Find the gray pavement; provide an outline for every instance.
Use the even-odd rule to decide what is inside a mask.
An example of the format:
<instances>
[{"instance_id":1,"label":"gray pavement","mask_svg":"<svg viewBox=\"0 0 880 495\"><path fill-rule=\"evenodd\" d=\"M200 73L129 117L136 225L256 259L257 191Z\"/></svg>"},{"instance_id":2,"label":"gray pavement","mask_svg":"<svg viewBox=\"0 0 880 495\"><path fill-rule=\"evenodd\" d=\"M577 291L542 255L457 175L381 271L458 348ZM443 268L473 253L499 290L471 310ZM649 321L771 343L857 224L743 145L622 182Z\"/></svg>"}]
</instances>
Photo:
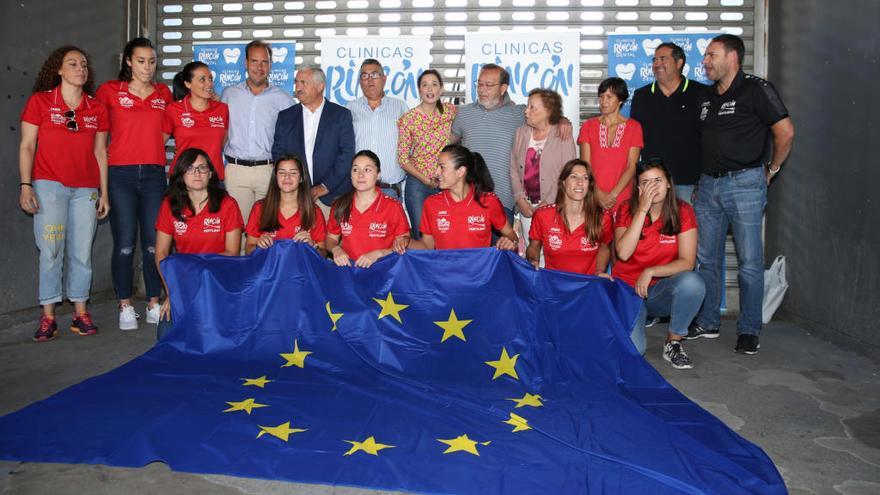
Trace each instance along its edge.
<instances>
[{"instance_id":1,"label":"gray pavement","mask_svg":"<svg viewBox=\"0 0 880 495\"><path fill-rule=\"evenodd\" d=\"M842 349L813 336L794 325L776 321L765 327L758 356L735 355L735 322L725 321L719 339L690 342L685 346L695 365L694 370L674 370L659 357L666 325L659 324L649 330L648 361L679 390L724 421L732 429L763 448L775 462L792 494L880 495L880 363ZM52 343L36 344L30 340L36 324L37 311L0 317L0 415L12 412L92 376L106 372L140 355L154 344L155 327L142 322L137 332L118 331L115 302L105 299L92 305L91 311L101 331L96 337L77 337L66 330L70 315L59 315L60 337ZM357 495L390 493L344 487L330 487L222 476L175 473L159 462L137 469L83 465L0 462L0 493L5 494L243 494L334 494Z\"/></svg>"}]
</instances>

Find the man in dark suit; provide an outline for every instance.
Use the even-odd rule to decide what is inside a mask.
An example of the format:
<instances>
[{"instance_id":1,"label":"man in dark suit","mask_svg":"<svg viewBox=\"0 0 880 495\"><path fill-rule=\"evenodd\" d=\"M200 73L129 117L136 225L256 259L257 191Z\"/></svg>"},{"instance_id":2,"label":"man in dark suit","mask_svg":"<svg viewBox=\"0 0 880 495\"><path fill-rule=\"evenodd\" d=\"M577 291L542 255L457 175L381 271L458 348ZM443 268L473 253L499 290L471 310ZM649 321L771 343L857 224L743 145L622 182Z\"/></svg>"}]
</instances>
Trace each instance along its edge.
<instances>
[{"instance_id":1,"label":"man in dark suit","mask_svg":"<svg viewBox=\"0 0 880 495\"><path fill-rule=\"evenodd\" d=\"M321 68L304 66L297 71L295 78L295 95L299 103L279 113L276 124L272 152L273 160L284 154L292 153L303 159L311 179L312 185L311 194L325 215L329 217L329 207L334 199L351 188L350 173L351 161L355 151L355 140L350 110L324 99L325 75Z\"/></svg>"}]
</instances>

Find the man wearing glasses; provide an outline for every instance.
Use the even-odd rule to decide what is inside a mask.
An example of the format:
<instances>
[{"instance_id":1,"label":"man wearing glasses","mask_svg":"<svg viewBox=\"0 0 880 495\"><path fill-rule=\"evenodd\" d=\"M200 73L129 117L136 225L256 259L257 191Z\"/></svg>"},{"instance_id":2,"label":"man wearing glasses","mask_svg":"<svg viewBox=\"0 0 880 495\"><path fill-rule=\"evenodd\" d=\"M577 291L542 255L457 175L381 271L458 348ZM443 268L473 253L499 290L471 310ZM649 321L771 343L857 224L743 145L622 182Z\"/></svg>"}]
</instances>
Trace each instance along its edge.
<instances>
[{"instance_id":1,"label":"man wearing glasses","mask_svg":"<svg viewBox=\"0 0 880 495\"><path fill-rule=\"evenodd\" d=\"M452 143L461 140L462 145L483 156L494 182L494 191L501 201L509 222L513 225L513 209L514 203L510 174L510 157L517 128L523 125L525 105L517 105L512 101L507 93L509 82L509 73L497 64L485 64L480 70L477 83L477 91L478 101L460 107L452 126ZM572 139L571 121L563 117L559 125L559 134L563 140Z\"/></svg>"},{"instance_id":2,"label":"man wearing glasses","mask_svg":"<svg viewBox=\"0 0 880 495\"><path fill-rule=\"evenodd\" d=\"M386 74L381 63L374 59L366 59L361 64L359 73L360 85L363 95L347 104L346 108L351 112L352 116L357 150L371 150L380 158L382 172L381 177L382 181L378 184L384 193L402 201L402 185L406 177L397 160L398 134L397 120L409 110L406 103L399 99L385 95Z\"/></svg>"}]
</instances>

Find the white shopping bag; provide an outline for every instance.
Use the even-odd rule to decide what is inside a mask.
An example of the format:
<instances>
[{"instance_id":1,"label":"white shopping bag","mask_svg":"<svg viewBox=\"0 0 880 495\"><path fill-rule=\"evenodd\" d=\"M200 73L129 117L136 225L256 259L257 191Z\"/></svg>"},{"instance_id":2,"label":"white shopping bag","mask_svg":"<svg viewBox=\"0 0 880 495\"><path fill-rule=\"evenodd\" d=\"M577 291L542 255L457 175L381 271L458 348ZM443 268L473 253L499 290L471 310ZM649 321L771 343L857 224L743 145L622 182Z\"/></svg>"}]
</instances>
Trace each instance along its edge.
<instances>
[{"instance_id":1,"label":"white shopping bag","mask_svg":"<svg viewBox=\"0 0 880 495\"><path fill-rule=\"evenodd\" d=\"M763 308L762 322L765 324L769 323L782 301L785 293L788 287L786 276L786 258L782 255L777 256L769 269L765 270L764 279Z\"/></svg>"}]
</instances>

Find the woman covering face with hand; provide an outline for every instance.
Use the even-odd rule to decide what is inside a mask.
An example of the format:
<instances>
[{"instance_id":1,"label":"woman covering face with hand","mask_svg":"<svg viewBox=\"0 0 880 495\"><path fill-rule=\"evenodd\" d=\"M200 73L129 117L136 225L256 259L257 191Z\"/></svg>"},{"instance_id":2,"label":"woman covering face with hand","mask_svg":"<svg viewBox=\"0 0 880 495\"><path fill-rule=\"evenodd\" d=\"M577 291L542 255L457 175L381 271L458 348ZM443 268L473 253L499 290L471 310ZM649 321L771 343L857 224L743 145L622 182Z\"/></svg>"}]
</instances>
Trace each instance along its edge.
<instances>
[{"instance_id":1,"label":"woman covering face with hand","mask_svg":"<svg viewBox=\"0 0 880 495\"><path fill-rule=\"evenodd\" d=\"M688 334L688 327L700 308L705 292L704 280L694 271L697 245L697 224L693 208L688 204L676 198L674 186L669 172L659 159L637 165L637 181L633 184L632 199L618 210L614 224L617 260L613 266L613 275L633 287L644 302L632 333L632 339L639 352L644 353L646 343L644 322L647 314L672 317L663 351L663 358L676 369L689 369L693 366L680 341Z\"/></svg>"},{"instance_id":2,"label":"woman covering face with hand","mask_svg":"<svg viewBox=\"0 0 880 495\"><path fill-rule=\"evenodd\" d=\"M327 228L326 249L333 257L334 263L339 266L350 266L353 261L356 267L366 268L393 251L403 255L409 241L409 227L402 206L399 202L383 193L377 186L380 177L381 165L378 156L370 150L360 150L354 157L351 168L351 178L353 189L339 197L333 202Z\"/></svg>"},{"instance_id":3,"label":"woman covering face with hand","mask_svg":"<svg viewBox=\"0 0 880 495\"><path fill-rule=\"evenodd\" d=\"M324 253L323 243L326 236L325 222L322 212L316 207L309 193L311 186L308 175L303 170L303 165L300 159L293 155L283 155L275 161L273 176L265 198L255 203L247 223L247 239L245 250L248 255L258 247L264 249L271 247L275 240L288 239L306 243Z\"/></svg>"}]
</instances>

